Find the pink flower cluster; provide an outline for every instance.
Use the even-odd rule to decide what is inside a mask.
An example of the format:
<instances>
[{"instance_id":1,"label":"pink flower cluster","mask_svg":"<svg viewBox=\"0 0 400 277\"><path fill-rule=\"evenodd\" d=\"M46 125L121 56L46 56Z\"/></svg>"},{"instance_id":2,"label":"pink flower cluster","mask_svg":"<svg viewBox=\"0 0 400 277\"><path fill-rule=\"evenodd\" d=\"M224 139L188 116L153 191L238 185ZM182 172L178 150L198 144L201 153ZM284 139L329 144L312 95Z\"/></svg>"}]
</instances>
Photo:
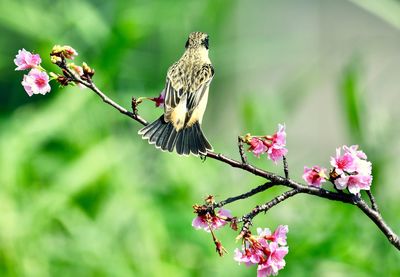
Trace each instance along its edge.
<instances>
[{"instance_id":1,"label":"pink flower cluster","mask_svg":"<svg viewBox=\"0 0 400 277\"><path fill-rule=\"evenodd\" d=\"M337 189L343 190L347 188L351 194L356 194L363 190L369 190L372 182L372 167L371 162L367 161L367 157L365 153L358 149L358 145L349 146L343 146L344 153L342 155L340 147L336 149L336 156L331 158L331 162L330 162L333 167L333 175L339 175L334 177L334 183Z\"/></svg>"},{"instance_id":2,"label":"pink flower cluster","mask_svg":"<svg viewBox=\"0 0 400 277\"><path fill-rule=\"evenodd\" d=\"M285 262L284 258L288 252L288 249L286 239L286 235L288 231L288 225L279 225L272 235L271 232L268 228L265 229L257 228L258 236L249 235L244 238L244 244L241 250L235 248L235 254L234 259L240 263L244 263L249 266L258 264L257 273L257 277L262 277L274 275L277 275L278 271L285 266Z\"/></svg>"},{"instance_id":3,"label":"pink flower cluster","mask_svg":"<svg viewBox=\"0 0 400 277\"><path fill-rule=\"evenodd\" d=\"M226 225L227 224L227 220L232 218L230 211L224 209L220 209L215 213L208 212L204 213L198 213L198 215L192 222L192 226L197 229L203 229L208 232L210 232L210 228L214 230L218 229Z\"/></svg>"},{"instance_id":4,"label":"pink flower cluster","mask_svg":"<svg viewBox=\"0 0 400 277\"><path fill-rule=\"evenodd\" d=\"M286 144L286 138L285 125L279 124L278 127L278 131L274 134L272 136L252 137L251 136L246 139L245 142L250 145L249 151L253 152L254 155L258 157L265 152L267 154L268 158L275 162L275 163L285 155L287 154L288 150L285 148Z\"/></svg>"},{"instance_id":5,"label":"pink flower cluster","mask_svg":"<svg viewBox=\"0 0 400 277\"><path fill-rule=\"evenodd\" d=\"M31 69L28 75L24 75L22 83L21 83L28 95L31 96L34 94L40 94L44 95L49 92L50 92L51 88L49 84L49 77L47 73L43 71L40 65L41 59L38 54L33 54L29 52L24 49L19 50L14 62L17 67L15 70L26 70Z\"/></svg>"},{"instance_id":6,"label":"pink flower cluster","mask_svg":"<svg viewBox=\"0 0 400 277\"><path fill-rule=\"evenodd\" d=\"M337 189L341 190L348 189L351 194L358 194L362 190L369 190L372 182L372 167L371 162L367 161L367 157L365 153L358 149L358 145L353 145L349 147L345 145L341 148L336 148L336 156L331 158L330 163L332 167L330 174L330 179L334 184ZM326 175L326 169L315 166L311 168L305 167L304 170L303 179L310 185L320 187L321 183L325 182L328 178ZM344 153L340 153L342 149Z\"/></svg>"}]
</instances>

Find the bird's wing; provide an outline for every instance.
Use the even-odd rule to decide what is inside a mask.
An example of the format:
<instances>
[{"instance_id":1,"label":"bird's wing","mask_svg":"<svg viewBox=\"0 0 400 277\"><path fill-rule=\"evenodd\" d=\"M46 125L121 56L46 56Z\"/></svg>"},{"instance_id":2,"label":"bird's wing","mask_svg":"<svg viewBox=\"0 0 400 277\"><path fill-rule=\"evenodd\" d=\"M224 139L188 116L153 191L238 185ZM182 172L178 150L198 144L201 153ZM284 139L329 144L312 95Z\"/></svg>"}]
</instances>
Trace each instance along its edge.
<instances>
[{"instance_id":1,"label":"bird's wing","mask_svg":"<svg viewBox=\"0 0 400 277\"><path fill-rule=\"evenodd\" d=\"M188 119L190 119L193 112L199 105L204 96L207 91L210 84L214 75L214 67L210 64L204 64L200 70L196 72L191 88L188 92L187 100L186 105L188 112Z\"/></svg>"},{"instance_id":2,"label":"bird's wing","mask_svg":"<svg viewBox=\"0 0 400 277\"><path fill-rule=\"evenodd\" d=\"M168 69L165 91L164 114L164 118L167 122L172 121L176 129L182 128L190 119L194 111L195 111L206 92L214 74L214 70L211 64L204 64L193 76L191 85L187 89L188 80L184 79L189 77L178 64L177 62Z\"/></svg>"},{"instance_id":3,"label":"bird's wing","mask_svg":"<svg viewBox=\"0 0 400 277\"><path fill-rule=\"evenodd\" d=\"M165 91L165 110L166 112L174 108L178 105L183 94L184 78L184 73L182 69L178 66L178 63L176 63L172 65L168 71L166 80Z\"/></svg>"}]
</instances>

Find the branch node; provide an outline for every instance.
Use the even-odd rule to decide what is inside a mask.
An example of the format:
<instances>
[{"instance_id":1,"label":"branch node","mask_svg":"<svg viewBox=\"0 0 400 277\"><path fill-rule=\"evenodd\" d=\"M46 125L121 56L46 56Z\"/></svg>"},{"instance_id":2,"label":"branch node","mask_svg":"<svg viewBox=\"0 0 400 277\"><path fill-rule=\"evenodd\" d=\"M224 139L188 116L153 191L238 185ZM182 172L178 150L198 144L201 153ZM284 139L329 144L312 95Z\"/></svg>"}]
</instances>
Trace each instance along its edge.
<instances>
[{"instance_id":1,"label":"branch node","mask_svg":"<svg viewBox=\"0 0 400 277\"><path fill-rule=\"evenodd\" d=\"M139 103L138 102L136 98L134 97L132 97L131 104L132 111L134 116L137 116L138 114L138 108L137 108Z\"/></svg>"}]
</instances>

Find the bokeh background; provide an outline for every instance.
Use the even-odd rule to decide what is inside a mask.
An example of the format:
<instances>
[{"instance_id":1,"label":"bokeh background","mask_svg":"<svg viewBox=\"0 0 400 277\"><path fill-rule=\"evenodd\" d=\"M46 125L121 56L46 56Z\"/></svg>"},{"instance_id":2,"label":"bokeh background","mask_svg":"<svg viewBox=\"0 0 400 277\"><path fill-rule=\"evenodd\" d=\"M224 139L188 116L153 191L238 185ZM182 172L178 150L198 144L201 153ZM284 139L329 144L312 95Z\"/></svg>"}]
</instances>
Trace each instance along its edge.
<instances>
[{"instance_id":1,"label":"bokeh background","mask_svg":"<svg viewBox=\"0 0 400 277\"><path fill-rule=\"evenodd\" d=\"M301 181L303 165L327 165L337 146L359 144L373 162L374 181L372 186L384 218L400 234L398 173L400 166L399 136L400 2L393 0L344 0L194 1L180 0L176 1L0 0L0 276L256 276L256 269L238 265L232 260L236 233L226 228L216 232L230 253L221 258L215 253L210 234L192 229L192 204L199 203L209 193L220 199L245 192L262 183L260 179L212 160L203 161L194 157L185 158L157 151L137 136L139 125L101 102L91 91L75 87L60 89L54 84L50 95L28 97L21 86L22 73L14 71L13 59L19 48L42 54L44 67L54 72L57 68L49 63L48 54L54 44L69 44L79 51L77 62L85 61L96 69L95 81L109 96L124 106L129 108L131 96L157 96L163 87L167 68L182 55L188 32L200 30L210 34L210 56L216 69L203 129L217 151L238 158L236 136L244 133L265 134L274 132L279 122L287 125L290 173L293 179ZM354 207L300 194L256 218L255 226L275 228L279 224L289 224L287 265L279 276L400 276L400 255L370 220ZM235 214L240 216L282 191L278 188L227 207ZM149 120L157 118L162 111L149 102L140 105L140 113ZM249 157L253 164L281 174L282 165L275 165L265 158Z\"/></svg>"}]
</instances>

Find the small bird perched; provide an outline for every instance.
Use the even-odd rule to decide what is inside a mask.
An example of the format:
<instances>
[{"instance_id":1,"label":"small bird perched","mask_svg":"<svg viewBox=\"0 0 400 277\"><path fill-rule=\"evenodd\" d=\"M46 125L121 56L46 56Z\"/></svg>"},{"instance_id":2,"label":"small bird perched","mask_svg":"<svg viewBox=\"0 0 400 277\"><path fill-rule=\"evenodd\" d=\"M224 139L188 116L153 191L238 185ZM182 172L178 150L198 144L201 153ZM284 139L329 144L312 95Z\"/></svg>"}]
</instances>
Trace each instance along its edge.
<instances>
[{"instance_id":1,"label":"small bird perched","mask_svg":"<svg viewBox=\"0 0 400 277\"><path fill-rule=\"evenodd\" d=\"M209 37L206 33L198 32L193 32L189 36L185 46L186 50L181 58L168 69L165 88L164 113L159 119L141 129L139 132L143 139L147 139L150 144L155 144L156 148L171 152L175 151L180 155L188 155L191 153L195 155L206 155L207 151L212 151L212 147L203 134L200 126L206 107L208 98L209 86L214 75L214 69L208 56L209 41Z\"/></svg>"}]
</instances>

